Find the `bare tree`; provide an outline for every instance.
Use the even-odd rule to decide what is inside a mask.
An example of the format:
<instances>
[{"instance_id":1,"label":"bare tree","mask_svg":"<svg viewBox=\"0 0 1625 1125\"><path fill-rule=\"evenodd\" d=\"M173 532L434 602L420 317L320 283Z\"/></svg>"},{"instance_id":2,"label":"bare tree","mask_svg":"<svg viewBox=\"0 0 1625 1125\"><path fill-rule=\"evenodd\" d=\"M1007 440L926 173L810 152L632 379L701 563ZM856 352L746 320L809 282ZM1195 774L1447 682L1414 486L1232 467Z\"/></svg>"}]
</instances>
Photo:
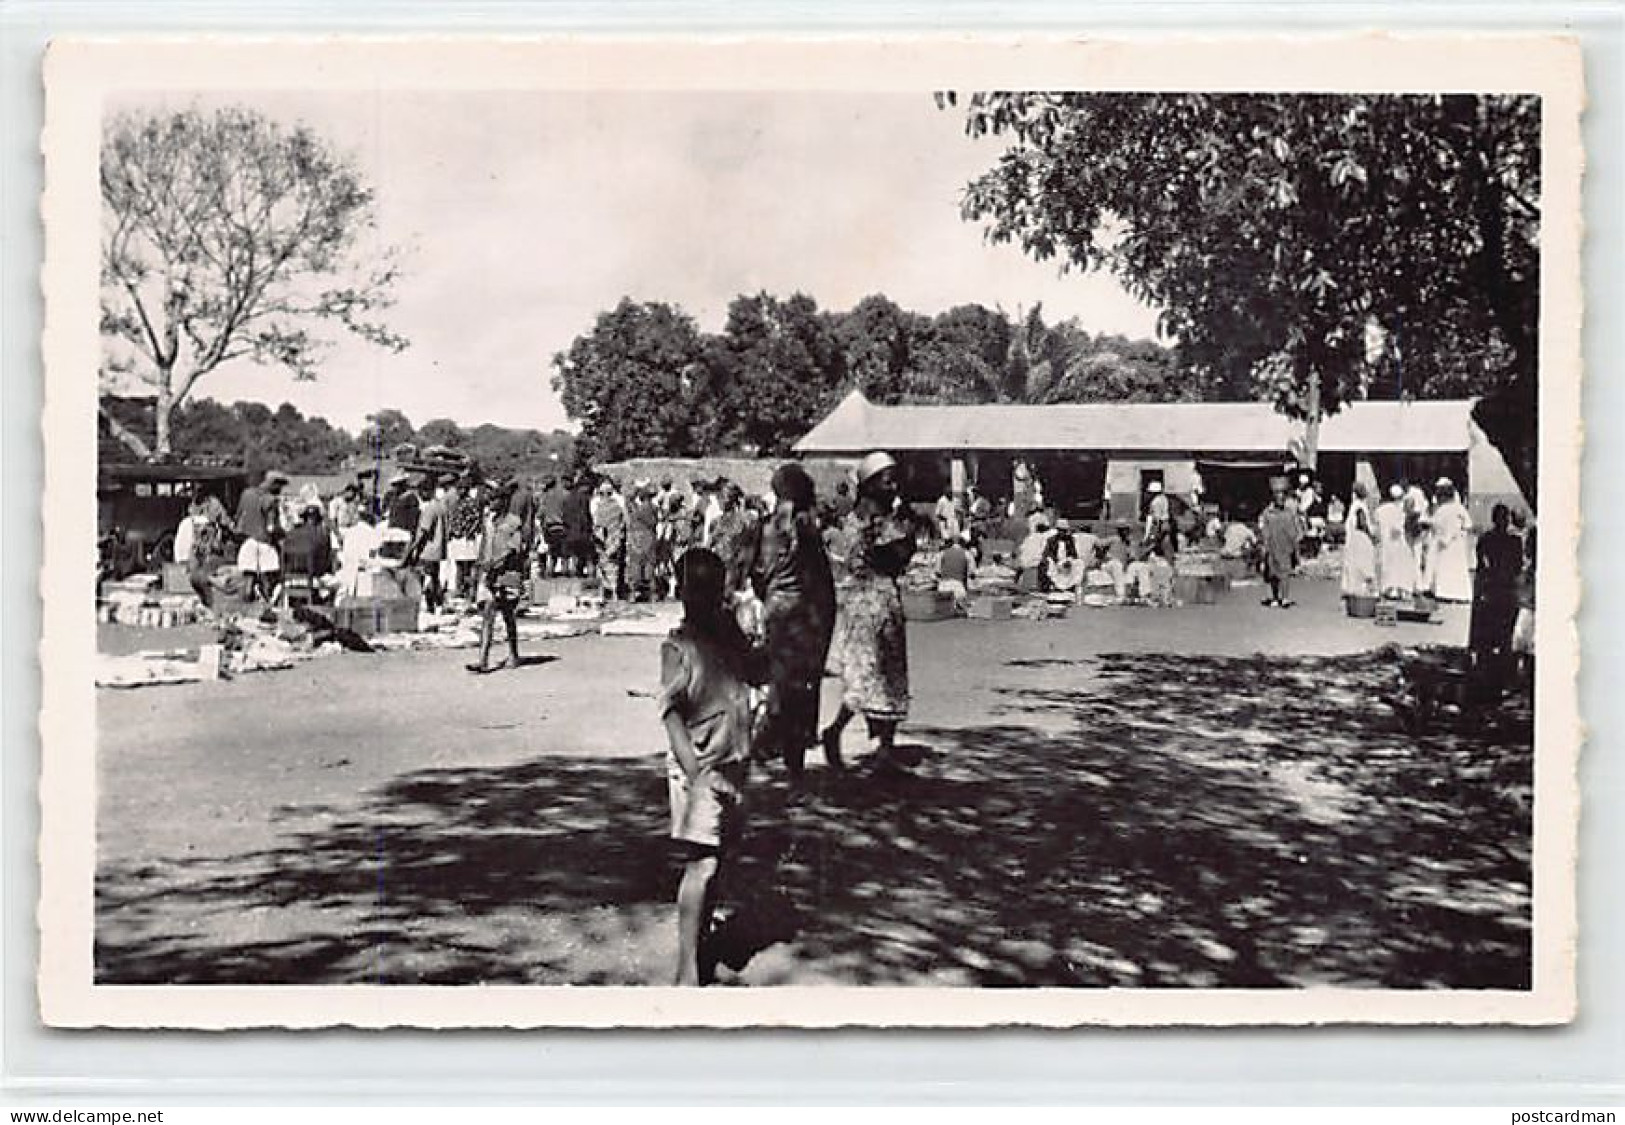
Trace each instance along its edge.
<instances>
[{"instance_id":1,"label":"bare tree","mask_svg":"<svg viewBox=\"0 0 1625 1125\"><path fill-rule=\"evenodd\" d=\"M389 304L398 269L396 249L361 246L374 225L373 196L355 169L305 126L285 127L245 108L225 108L207 114L196 109L162 114L123 113L108 119L101 152L103 389L133 377L155 396L155 431L148 439L102 411L113 434L143 458L170 454L171 416L203 376L237 358L286 367L299 379L315 379L321 353L331 342L312 331L326 321L394 352L408 343L375 318Z\"/></svg>"}]
</instances>

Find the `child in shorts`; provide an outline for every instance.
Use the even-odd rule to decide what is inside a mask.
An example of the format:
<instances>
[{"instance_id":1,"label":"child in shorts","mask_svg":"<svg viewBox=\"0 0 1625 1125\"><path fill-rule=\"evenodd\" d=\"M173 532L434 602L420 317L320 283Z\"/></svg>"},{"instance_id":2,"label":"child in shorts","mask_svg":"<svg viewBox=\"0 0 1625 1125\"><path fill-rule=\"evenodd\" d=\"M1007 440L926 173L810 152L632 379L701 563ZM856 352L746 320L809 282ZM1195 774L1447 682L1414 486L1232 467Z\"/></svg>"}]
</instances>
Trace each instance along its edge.
<instances>
[{"instance_id":1,"label":"child in shorts","mask_svg":"<svg viewBox=\"0 0 1625 1125\"><path fill-rule=\"evenodd\" d=\"M684 608L684 621L662 643L660 713L668 739L668 780L672 837L683 849L684 867L678 894L678 956L675 980L678 985L700 985L699 946L710 916L720 864L731 855L740 825L743 796L752 750L754 719L750 681L762 678L749 669L764 662L752 659L750 645L725 601L726 568L717 554L701 547L685 551L679 566L679 596Z\"/></svg>"}]
</instances>

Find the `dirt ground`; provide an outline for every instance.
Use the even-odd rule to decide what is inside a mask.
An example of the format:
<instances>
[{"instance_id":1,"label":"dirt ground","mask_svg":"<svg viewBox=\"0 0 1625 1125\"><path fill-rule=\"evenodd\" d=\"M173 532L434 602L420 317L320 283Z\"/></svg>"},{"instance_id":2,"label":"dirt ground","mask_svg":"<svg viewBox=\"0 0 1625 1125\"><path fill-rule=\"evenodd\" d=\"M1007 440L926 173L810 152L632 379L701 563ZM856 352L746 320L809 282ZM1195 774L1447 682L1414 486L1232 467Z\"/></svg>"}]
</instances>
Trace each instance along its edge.
<instances>
[{"instance_id":1,"label":"dirt ground","mask_svg":"<svg viewBox=\"0 0 1625 1125\"><path fill-rule=\"evenodd\" d=\"M732 882L724 983L1214 987L1528 987L1531 723L1527 708L1502 705L1486 723L1448 715L1422 735L1407 734L1389 705L1396 663L1381 645L1461 644L1466 618L1388 629L1342 617L1332 583L1305 583L1292 611L1261 608L1257 589L1240 589L1218 607L1076 610L1066 621L938 622L910 627L915 708L902 738L921 758L913 779L813 773L793 792L777 768L760 771L751 790L751 825ZM526 668L480 678L466 673L467 651L340 655L231 681L98 693L99 763L96 969L102 983L666 983L674 950L676 860L667 842L663 741L653 709L657 639L589 636L533 646ZM125 647L163 647L162 638L122 638ZM862 759L862 736L853 726L847 756Z\"/></svg>"}]
</instances>

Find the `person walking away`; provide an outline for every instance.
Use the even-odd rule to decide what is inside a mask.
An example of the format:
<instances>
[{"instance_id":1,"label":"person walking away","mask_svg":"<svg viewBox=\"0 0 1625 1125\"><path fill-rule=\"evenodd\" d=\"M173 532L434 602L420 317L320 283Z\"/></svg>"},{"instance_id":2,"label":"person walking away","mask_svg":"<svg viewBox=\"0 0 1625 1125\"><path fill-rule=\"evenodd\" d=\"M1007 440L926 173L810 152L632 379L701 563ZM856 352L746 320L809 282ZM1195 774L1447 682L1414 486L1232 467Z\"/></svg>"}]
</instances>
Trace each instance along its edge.
<instances>
[{"instance_id":1,"label":"person walking away","mask_svg":"<svg viewBox=\"0 0 1625 1125\"><path fill-rule=\"evenodd\" d=\"M568 539L565 519L566 491L557 477L550 477L545 483L538 505L538 518L540 523L542 539L546 547L548 559L547 577L562 577L568 573L569 565Z\"/></svg>"},{"instance_id":2,"label":"person walking away","mask_svg":"<svg viewBox=\"0 0 1625 1125\"><path fill-rule=\"evenodd\" d=\"M479 660L467 668L480 675L491 671L490 658L496 617L501 616L504 625L509 655L504 667L517 668L521 666L517 626L517 610L523 595L527 561L520 516L511 509L511 483L490 489L478 557L478 579L483 598Z\"/></svg>"},{"instance_id":3,"label":"person walking away","mask_svg":"<svg viewBox=\"0 0 1625 1125\"><path fill-rule=\"evenodd\" d=\"M1353 488L1353 494L1342 525L1344 539L1341 582L1341 591L1344 598L1375 596L1378 591L1377 580L1377 545L1375 524L1368 507L1369 489L1364 481L1355 481Z\"/></svg>"},{"instance_id":4,"label":"person walking away","mask_svg":"<svg viewBox=\"0 0 1625 1125\"><path fill-rule=\"evenodd\" d=\"M683 555L678 590L684 612L683 622L669 634L661 646L659 712L668 742L667 767L671 838L682 848L683 871L677 894L678 933L675 981L680 986L702 985L701 948L723 877L733 859L743 821L743 802L754 745L750 682L756 678L750 646L726 604L725 569L719 557L705 548L693 548Z\"/></svg>"},{"instance_id":5,"label":"person walking away","mask_svg":"<svg viewBox=\"0 0 1625 1125\"><path fill-rule=\"evenodd\" d=\"M1473 600L1472 578L1470 572L1472 525L1471 517L1449 478L1440 478L1434 491L1438 502L1429 524L1430 545L1429 553L1433 595L1441 602L1466 603Z\"/></svg>"},{"instance_id":6,"label":"person walking away","mask_svg":"<svg viewBox=\"0 0 1625 1125\"><path fill-rule=\"evenodd\" d=\"M862 713L874 751L873 766L880 771L900 771L895 752L895 731L907 715L910 703L906 626L899 582L916 550L914 532L905 512L900 514L896 462L883 451L868 454L858 467L858 501L849 520L851 531L846 563L848 580L831 649L831 667L843 679L843 696L838 713L820 737L830 761L840 758L840 738L852 719Z\"/></svg>"},{"instance_id":7,"label":"person walking away","mask_svg":"<svg viewBox=\"0 0 1625 1125\"><path fill-rule=\"evenodd\" d=\"M1524 542L1510 530L1511 512L1505 504L1496 504L1492 510L1492 527L1479 538L1476 549L1477 564L1469 634L1469 650L1474 666L1500 684L1507 682L1514 661L1513 639L1520 608L1520 582L1524 568Z\"/></svg>"},{"instance_id":8,"label":"person walking away","mask_svg":"<svg viewBox=\"0 0 1625 1125\"><path fill-rule=\"evenodd\" d=\"M1288 505L1285 480L1273 480L1272 484L1272 499L1260 519L1260 537L1264 558L1264 575L1271 589L1271 595L1263 605L1289 609L1294 603L1290 600L1290 581L1297 562L1297 552L1304 531L1300 515Z\"/></svg>"},{"instance_id":9,"label":"person walking away","mask_svg":"<svg viewBox=\"0 0 1625 1125\"><path fill-rule=\"evenodd\" d=\"M281 516L281 495L287 483L287 476L272 469L264 475L261 486L246 488L240 497L236 524L243 541L238 551L237 565L246 582L245 595L248 601L269 600L274 593L280 566L278 547L285 531Z\"/></svg>"},{"instance_id":10,"label":"person walking away","mask_svg":"<svg viewBox=\"0 0 1625 1125\"><path fill-rule=\"evenodd\" d=\"M516 480L510 482L512 490L509 496L509 509L518 519L523 550L527 563L535 556L537 549L538 533L536 496L530 484Z\"/></svg>"},{"instance_id":11,"label":"person walking away","mask_svg":"<svg viewBox=\"0 0 1625 1125\"><path fill-rule=\"evenodd\" d=\"M420 497L418 524L406 554L405 563L418 569L423 582L425 608L431 613L438 614L444 603L444 592L441 581L441 565L445 558L447 540L446 527L446 513L442 499L437 495L431 478L425 476L419 483L418 492Z\"/></svg>"},{"instance_id":12,"label":"person walking away","mask_svg":"<svg viewBox=\"0 0 1625 1125\"><path fill-rule=\"evenodd\" d=\"M591 512L591 496L588 484L584 477L578 477L566 494L563 507L566 538L566 556L571 577L586 578L592 573L594 565L594 528Z\"/></svg>"},{"instance_id":13,"label":"person walking away","mask_svg":"<svg viewBox=\"0 0 1625 1125\"><path fill-rule=\"evenodd\" d=\"M627 584L631 598L635 602L657 600L655 580L655 561L659 516L648 482L639 480L634 487L627 508Z\"/></svg>"},{"instance_id":14,"label":"person walking away","mask_svg":"<svg viewBox=\"0 0 1625 1125\"><path fill-rule=\"evenodd\" d=\"M1407 539L1403 486L1396 484L1390 487L1388 499L1378 506L1374 514L1378 552L1378 579L1382 595L1387 598L1409 598L1414 594L1416 586L1415 556Z\"/></svg>"},{"instance_id":15,"label":"person walking away","mask_svg":"<svg viewBox=\"0 0 1625 1125\"><path fill-rule=\"evenodd\" d=\"M763 751L777 751L793 779L802 773L806 750L817 741L820 687L834 630L836 600L832 569L817 522L816 487L810 475L799 464L785 463L774 473L772 485L778 505L764 526L752 576L757 595L761 599L769 686L768 719L762 741ZM827 761L832 771L843 768L838 753Z\"/></svg>"},{"instance_id":16,"label":"person walking away","mask_svg":"<svg viewBox=\"0 0 1625 1125\"><path fill-rule=\"evenodd\" d=\"M623 587L626 538L626 520L624 511L617 501L614 483L605 477L599 484L591 510L598 575L603 599L607 602L620 598Z\"/></svg>"}]
</instances>

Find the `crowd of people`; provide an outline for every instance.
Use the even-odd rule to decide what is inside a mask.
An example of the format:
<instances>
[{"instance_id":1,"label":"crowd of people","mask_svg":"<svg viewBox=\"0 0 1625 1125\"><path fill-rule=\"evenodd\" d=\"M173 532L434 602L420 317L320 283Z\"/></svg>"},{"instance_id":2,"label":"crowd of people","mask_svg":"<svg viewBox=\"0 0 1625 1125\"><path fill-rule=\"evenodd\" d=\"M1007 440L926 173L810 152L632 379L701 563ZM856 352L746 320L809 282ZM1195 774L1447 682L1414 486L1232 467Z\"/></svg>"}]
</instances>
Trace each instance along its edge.
<instances>
[{"instance_id":1,"label":"crowd of people","mask_svg":"<svg viewBox=\"0 0 1625 1125\"><path fill-rule=\"evenodd\" d=\"M1019 528L1010 559L1022 588L1037 592L1074 591L1103 580L1124 600L1171 601L1176 558L1194 540L1257 567L1270 588L1265 605L1285 607L1307 541L1342 542L1342 590L1347 597L1430 597L1475 603L1471 646L1475 660L1495 669L1510 666L1530 625L1534 533L1520 534L1511 510L1498 505L1490 528L1478 536L1452 481L1440 478L1429 495L1409 482L1396 483L1380 505L1362 481L1345 506L1307 481L1272 480L1271 501L1255 521L1223 520L1187 502L1183 522L1159 487L1150 490L1141 521L1076 527L1054 515L1035 476L1017 471L1009 500L946 492L923 520L900 499L897 464L877 451L824 498L800 463L780 465L762 496L722 479L687 485L593 475L545 481L536 492L511 480L485 480L476 471L397 473L376 496L351 483L326 502L308 488L289 496L288 477L274 470L243 492L234 514L206 491L195 495L175 538L175 554L207 603L212 569L234 562L246 597L270 600L293 573L340 593L351 588L367 561L385 557L420 576L424 604L434 611L456 600L481 607L480 672L489 671L497 621L504 623L508 665L520 664L516 616L532 578L572 578L597 587L606 600L680 600L683 621L661 644L659 710L667 738L671 834L684 850L680 889L678 983L701 983L707 974L706 929L739 822L751 761L778 760L793 780L803 775L808 750L820 750L831 772L845 772L844 737L860 718L870 746L866 766L882 774L908 772L895 741L911 702L902 579L923 543L937 548L942 587L965 599L987 542ZM820 728L820 694L826 673L839 677L842 691L832 721Z\"/></svg>"}]
</instances>

